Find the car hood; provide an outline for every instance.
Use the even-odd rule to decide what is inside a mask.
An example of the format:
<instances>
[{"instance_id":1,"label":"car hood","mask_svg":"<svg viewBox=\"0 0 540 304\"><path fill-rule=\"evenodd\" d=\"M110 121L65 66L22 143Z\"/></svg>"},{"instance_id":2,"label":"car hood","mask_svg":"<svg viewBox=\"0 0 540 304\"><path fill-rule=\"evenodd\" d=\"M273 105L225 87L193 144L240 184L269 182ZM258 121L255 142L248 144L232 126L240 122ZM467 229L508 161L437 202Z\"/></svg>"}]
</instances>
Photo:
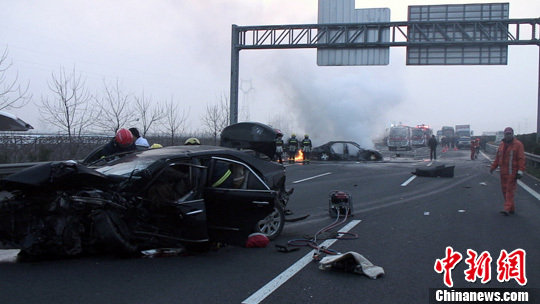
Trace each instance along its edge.
<instances>
[{"instance_id":1,"label":"car hood","mask_svg":"<svg viewBox=\"0 0 540 304\"><path fill-rule=\"evenodd\" d=\"M275 151L275 142L277 131L265 124L254 122L244 122L240 123L234 124L222 129L220 146L242 149L250 149L263 154L271 158L273 158Z\"/></svg>"},{"instance_id":2,"label":"car hood","mask_svg":"<svg viewBox=\"0 0 540 304\"><path fill-rule=\"evenodd\" d=\"M103 185L111 182L110 178L103 174L78 163L74 161L63 161L61 162L52 162L36 165L3 178L0 185L2 189L9 190L31 188L47 188L48 190L59 189L67 189L82 185Z\"/></svg>"}]
</instances>

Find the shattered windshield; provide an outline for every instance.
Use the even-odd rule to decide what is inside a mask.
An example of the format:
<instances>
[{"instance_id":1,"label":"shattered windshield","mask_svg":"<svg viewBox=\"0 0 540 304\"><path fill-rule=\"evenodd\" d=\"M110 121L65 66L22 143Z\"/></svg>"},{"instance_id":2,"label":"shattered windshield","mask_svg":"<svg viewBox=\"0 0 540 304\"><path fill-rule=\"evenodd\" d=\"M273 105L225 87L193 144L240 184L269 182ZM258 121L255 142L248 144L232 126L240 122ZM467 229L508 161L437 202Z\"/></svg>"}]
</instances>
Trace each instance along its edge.
<instances>
[{"instance_id":1,"label":"shattered windshield","mask_svg":"<svg viewBox=\"0 0 540 304\"><path fill-rule=\"evenodd\" d=\"M106 175L119 175L128 176L135 170L142 170L148 168L148 166L156 160L151 159L137 158L133 160L125 162L120 162L112 165L104 166L95 170Z\"/></svg>"}]
</instances>

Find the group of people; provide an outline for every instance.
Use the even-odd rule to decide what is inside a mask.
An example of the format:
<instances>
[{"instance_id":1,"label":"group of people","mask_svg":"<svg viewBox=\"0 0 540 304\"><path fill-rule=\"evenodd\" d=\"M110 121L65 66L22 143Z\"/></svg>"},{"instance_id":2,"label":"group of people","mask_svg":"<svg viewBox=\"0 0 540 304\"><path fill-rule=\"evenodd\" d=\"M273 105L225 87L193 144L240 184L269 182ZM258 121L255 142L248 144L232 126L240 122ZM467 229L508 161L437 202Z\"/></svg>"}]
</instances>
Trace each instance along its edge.
<instances>
[{"instance_id":1,"label":"group of people","mask_svg":"<svg viewBox=\"0 0 540 304\"><path fill-rule=\"evenodd\" d=\"M470 148L471 154L470 156L471 160L476 160L480 151L480 140L481 139L477 138L471 140ZM430 149L430 160L436 160L436 151L438 144L438 142L434 134L432 136L428 141L428 146ZM445 152L444 149L443 152Z\"/></svg>"},{"instance_id":2,"label":"group of people","mask_svg":"<svg viewBox=\"0 0 540 304\"><path fill-rule=\"evenodd\" d=\"M501 214L507 216L515 213L515 205L514 198L517 185L517 180L523 176L525 169L525 161L524 146L519 140L514 137L514 131L510 126L504 129L504 137L499 146L494 160L490 167L490 174L500 167L500 174L501 186L504 199L504 204ZM117 131L114 139L104 146L98 158L104 155L108 155L140 149L150 148L148 141L140 135L139 131L135 128L126 129L122 128ZM283 163L282 155L287 148L288 159L289 163L294 163L299 149L301 149L303 156L302 163L309 163L309 159L312 148L312 143L307 133L301 142L297 139L295 134L292 133L285 146L282 133L278 133L275 140L276 151L275 151L278 162ZM434 135L427 141L430 148L430 160L436 159L436 150L438 143ZM471 159L476 159L479 149L480 144L479 139L471 140ZM188 138L184 144L187 145L200 145L200 141L196 138Z\"/></svg>"},{"instance_id":3,"label":"group of people","mask_svg":"<svg viewBox=\"0 0 540 304\"><path fill-rule=\"evenodd\" d=\"M279 163L283 163L282 156L286 147L287 151L288 157L288 163L295 163L295 159L298 152L300 149L302 152L302 162L305 164L310 162L310 156L312 149L312 143L310 138L308 134L305 134L303 141L299 141L294 133L290 135L292 136L288 140L285 148L285 143L283 139L283 133L278 133L275 141L276 151L275 149L276 158Z\"/></svg>"}]
</instances>

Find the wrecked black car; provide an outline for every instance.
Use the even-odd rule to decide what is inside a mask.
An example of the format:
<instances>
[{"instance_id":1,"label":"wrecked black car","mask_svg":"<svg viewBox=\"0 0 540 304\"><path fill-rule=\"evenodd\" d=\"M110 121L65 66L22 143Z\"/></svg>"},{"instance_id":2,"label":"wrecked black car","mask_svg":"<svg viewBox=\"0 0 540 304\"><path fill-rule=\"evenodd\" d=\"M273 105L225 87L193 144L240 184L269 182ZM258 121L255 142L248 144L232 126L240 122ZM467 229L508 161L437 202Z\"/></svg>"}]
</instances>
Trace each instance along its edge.
<instances>
[{"instance_id":1,"label":"wrecked black car","mask_svg":"<svg viewBox=\"0 0 540 304\"><path fill-rule=\"evenodd\" d=\"M370 149L365 149L361 147L356 142L350 141L332 141L317 147L313 148L311 155L311 159L315 160L330 161L328 160L339 161L379 161L383 160L383 156L379 151Z\"/></svg>"},{"instance_id":2,"label":"wrecked black car","mask_svg":"<svg viewBox=\"0 0 540 304\"><path fill-rule=\"evenodd\" d=\"M133 254L147 249L173 247L198 248L217 242L243 246L249 234L260 231L273 240L281 233L284 225L284 211L290 192L285 191L285 177L284 166L255 157L253 152L213 146L178 146L134 152L112 160L103 159L104 164L91 168L74 161L54 162L37 165L4 178L0 183L3 198L0 202L0 248L20 249L23 256L70 256L106 252Z\"/></svg>"}]
</instances>

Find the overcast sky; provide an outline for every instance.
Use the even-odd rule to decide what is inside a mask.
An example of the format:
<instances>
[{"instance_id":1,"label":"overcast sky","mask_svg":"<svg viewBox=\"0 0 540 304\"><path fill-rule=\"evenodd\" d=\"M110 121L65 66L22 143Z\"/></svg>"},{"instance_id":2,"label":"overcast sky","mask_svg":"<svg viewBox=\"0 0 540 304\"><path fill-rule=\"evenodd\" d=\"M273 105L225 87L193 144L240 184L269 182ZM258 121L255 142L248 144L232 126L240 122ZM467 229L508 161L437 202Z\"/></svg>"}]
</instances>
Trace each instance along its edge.
<instances>
[{"instance_id":1,"label":"overcast sky","mask_svg":"<svg viewBox=\"0 0 540 304\"><path fill-rule=\"evenodd\" d=\"M137 95L143 91L155 101L164 101L173 96L190 114L188 130L198 130L207 104L216 104L222 95L229 96L231 25L311 24L317 22L317 0L154 0L150 1L124 0L54 0L46 1L24 0L4 0L0 14L0 48L8 47L13 73L18 72L20 81L29 81L34 102L22 110L9 110L36 127L38 131L47 129L34 108L41 98L51 94L47 86L53 72L57 73L62 67L69 71L73 67L85 77L90 91L100 90L104 81L119 81L124 91ZM475 133L500 130L511 125L519 133L536 132L539 51L537 46L511 46L507 66L405 66L405 48L391 48L388 66L317 67L315 50L243 50L240 54L240 90L239 97L240 119L267 123L282 122L280 127L302 135L306 132L319 142L335 139L350 139L369 145L368 137L381 133L391 123L400 122L410 125L425 123L439 130L443 125L470 124ZM390 7L392 21L407 21L407 5L449 4L510 2L510 18L540 18L540 0L497 1L356 0L356 8Z\"/></svg>"}]
</instances>

